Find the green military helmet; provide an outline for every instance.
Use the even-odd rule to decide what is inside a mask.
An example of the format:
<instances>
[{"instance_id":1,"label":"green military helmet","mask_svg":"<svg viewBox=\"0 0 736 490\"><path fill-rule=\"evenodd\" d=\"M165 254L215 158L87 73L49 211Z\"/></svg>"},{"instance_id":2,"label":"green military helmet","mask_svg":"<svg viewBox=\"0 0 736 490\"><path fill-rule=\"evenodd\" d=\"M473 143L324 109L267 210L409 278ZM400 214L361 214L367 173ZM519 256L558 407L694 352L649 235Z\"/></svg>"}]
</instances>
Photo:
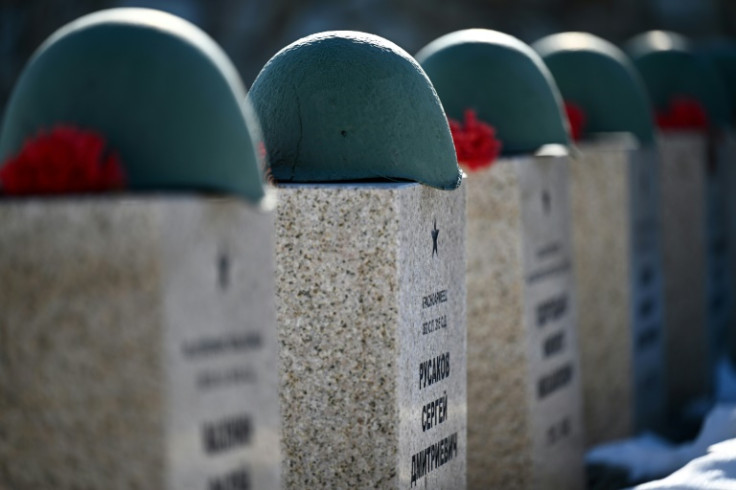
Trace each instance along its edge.
<instances>
[{"instance_id":1,"label":"green military helmet","mask_svg":"<svg viewBox=\"0 0 736 490\"><path fill-rule=\"evenodd\" d=\"M393 43L374 35L348 31L333 31L312 35L297 41L278 52L264 67L253 84L249 96L262 124L272 174L278 181L299 182L351 181L377 179L416 181L439 189L455 189L460 183L461 177L447 120L431 83L415 60Z\"/></svg>"},{"instance_id":2,"label":"green military helmet","mask_svg":"<svg viewBox=\"0 0 736 490\"><path fill-rule=\"evenodd\" d=\"M732 121L736 118L736 42L725 39L718 39L701 45L697 52L706 58L716 69L722 80L725 84L729 96Z\"/></svg>"},{"instance_id":3,"label":"green military helmet","mask_svg":"<svg viewBox=\"0 0 736 490\"><path fill-rule=\"evenodd\" d=\"M552 74L564 100L580 107L584 112L586 119L583 135L611 132L627 132L633 134L643 145L654 142L654 119L645 87L638 73L624 53L612 44L591 34L579 32L568 32L548 36L531 45L540 55Z\"/></svg>"},{"instance_id":4,"label":"green military helmet","mask_svg":"<svg viewBox=\"0 0 736 490\"><path fill-rule=\"evenodd\" d=\"M549 144L569 144L566 121L563 117L559 93L549 72L538 55L527 45L515 38L505 34L485 29L469 29L445 35L430 43L417 54L417 58L431 80L449 117L461 121L466 109L474 109L479 119L493 126L502 145L502 154L533 153L542 146Z\"/></svg>"},{"instance_id":5,"label":"green military helmet","mask_svg":"<svg viewBox=\"0 0 736 490\"><path fill-rule=\"evenodd\" d=\"M731 124L731 117L728 105L728 96L724 84L713 66L703 58L695 55L688 39L675 33L663 31L651 31L639 35L630 40L625 47L643 79L654 107L658 111L666 111L672 100L677 97L689 97L699 102L703 107L711 124L722 128Z\"/></svg>"},{"instance_id":6,"label":"green military helmet","mask_svg":"<svg viewBox=\"0 0 736 490\"><path fill-rule=\"evenodd\" d=\"M25 140L61 124L100 133L119 154L130 190L199 190L237 194L257 204L264 195L261 157L259 153L260 129L246 102L245 90L233 65L216 43L197 27L173 15L149 9L123 8L97 12L78 19L57 31L34 54L16 84L8 105L0 138L0 162L19 152Z\"/></svg>"}]
</instances>

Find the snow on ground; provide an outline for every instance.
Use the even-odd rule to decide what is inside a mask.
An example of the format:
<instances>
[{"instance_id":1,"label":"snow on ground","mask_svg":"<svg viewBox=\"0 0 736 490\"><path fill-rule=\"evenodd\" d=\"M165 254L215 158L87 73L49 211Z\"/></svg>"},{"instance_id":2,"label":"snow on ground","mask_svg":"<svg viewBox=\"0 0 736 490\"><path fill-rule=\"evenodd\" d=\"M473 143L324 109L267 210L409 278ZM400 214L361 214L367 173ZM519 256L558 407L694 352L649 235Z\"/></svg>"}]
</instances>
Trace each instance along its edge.
<instances>
[{"instance_id":1,"label":"snow on ground","mask_svg":"<svg viewBox=\"0 0 736 490\"><path fill-rule=\"evenodd\" d=\"M695 459L665 479L636 486L634 490L736 490L736 438L711 446L707 455Z\"/></svg>"},{"instance_id":2,"label":"snow on ground","mask_svg":"<svg viewBox=\"0 0 736 490\"><path fill-rule=\"evenodd\" d=\"M736 490L736 369L725 357L719 364L717 369L716 396L718 403L708 416L699 436L694 443L686 444L673 449L672 454L677 453L678 458L690 457L690 461L681 468L662 480L647 483L634 487L638 490ZM702 455L704 445L708 454Z\"/></svg>"},{"instance_id":3,"label":"snow on ground","mask_svg":"<svg viewBox=\"0 0 736 490\"><path fill-rule=\"evenodd\" d=\"M590 450L586 456L586 464L627 468L630 482L646 481L671 475L663 480L637 486L636 490L663 489L725 489L736 490L736 428L736 370L728 361L724 360L719 364L716 395L717 403L709 412L698 436L694 441L678 445L673 444L649 432L630 439L600 445Z\"/></svg>"},{"instance_id":4,"label":"snow on ground","mask_svg":"<svg viewBox=\"0 0 736 490\"><path fill-rule=\"evenodd\" d=\"M639 481L650 480L670 473L681 467L684 462L680 461L674 450L675 446L653 434L646 433L636 437L596 446L586 454L586 465L599 464L607 466L627 468L629 481Z\"/></svg>"},{"instance_id":5,"label":"snow on ground","mask_svg":"<svg viewBox=\"0 0 736 490\"><path fill-rule=\"evenodd\" d=\"M736 438L736 403L719 403L709 413L699 435L694 441L679 445L674 445L652 434L644 434L635 438L615 442L595 447L586 455L586 464L602 464L628 468L630 481L643 481L667 475L681 468L693 459L706 454L710 446L725 440ZM736 458L736 454L731 456ZM736 484L732 489L736 489Z\"/></svg>"}]
</instances>

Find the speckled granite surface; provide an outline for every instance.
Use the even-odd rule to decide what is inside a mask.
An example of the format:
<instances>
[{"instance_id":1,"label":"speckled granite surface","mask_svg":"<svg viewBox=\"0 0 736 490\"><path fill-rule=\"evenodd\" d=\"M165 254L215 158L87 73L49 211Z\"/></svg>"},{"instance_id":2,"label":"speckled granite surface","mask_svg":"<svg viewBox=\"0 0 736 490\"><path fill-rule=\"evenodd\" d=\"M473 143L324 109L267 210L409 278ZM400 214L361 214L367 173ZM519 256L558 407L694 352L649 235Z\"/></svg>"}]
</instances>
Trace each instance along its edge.
<instances>
[{"instance_id":1,"label":"speckled granite surface","mask_svg":"<svg viewBox=\"0 0 736 490\"><path fill-rule=\"evenodd\" d=\"M625 146L592 142L579 145L576 158L572 159L570 189L573 229L576 286L578 295L578 324L586 442L587 447L611 440L625 438L631 435L633 422L633 368L632 323L629 315L633 292L630 286L631 230L629 216L630 199L629 152Z\"/></svg>"},{"instance_id":2,"label":"speckled granite surface","mask_svg":"<svg viewBox=\"0 0 736 490\"><path fill-rule=\"evenodd\" d=\"M500 159L491 168L468 175L468 242L468 488L540 489L583 488L582 418L570 255L567 157L536 158Z\"/></svg>"},{"instance_id":3,"label":"speckled granite surface","mask_svg":"<svg viewBox=\"0 0 736 490\"><path fill-rule=\"evenodd\" d=\"M611 135L606 139L582 143L571 166L571 192L576 282L577 287L586 441L588 447L609 441L629 437L637 430L658 429L664 415L664 360L662 326L663 305L661 272L658 165L656 149L652 147L641 148L635 142Z\"/></svg>"},{"instance_id":4,"label":"speckled granite surface","mask_svg":"<svg viewBox=\"0 0 736 490\"><path fill-rule=\"evenodd\" d=\"M706 328L706 283L705 170L706 141L704 137L696 133L682 132L669 132L658 135L661 158L662 238L664 278L668 404L670 412L682 409L686 403L709 391L708 360L708 350Z\"/></svg>"},{"instance_id":5,"label":"speckled granite surface","mask_svg":"<svg viewBox=\"0 0 736 490\"><path fill-rule=\"evenodd\" d=\"M258 488L279 486L278 417L272 271L272 217L231 199L145 198L56 199L3 202L0 206L0 288L3 292L0 327L0 488L25 489L52 488L59 489L204 488L213 482L247 479Z\"/></svg>"},{"instance_id":6,"label":"speckled granite surface","mask_svg":"<svg viewBox=\"0 0 736 490\"><path fill-rule=\"evenodd\" d=\"M279 189L280 202L277 220L277 304L281 358L281 402L283 409L284 480L286 488L465 488L466 421L465 322L464 186L455 191L440 191L417 184L376 184L283 185Z\"/></svg>"}]
</instances>

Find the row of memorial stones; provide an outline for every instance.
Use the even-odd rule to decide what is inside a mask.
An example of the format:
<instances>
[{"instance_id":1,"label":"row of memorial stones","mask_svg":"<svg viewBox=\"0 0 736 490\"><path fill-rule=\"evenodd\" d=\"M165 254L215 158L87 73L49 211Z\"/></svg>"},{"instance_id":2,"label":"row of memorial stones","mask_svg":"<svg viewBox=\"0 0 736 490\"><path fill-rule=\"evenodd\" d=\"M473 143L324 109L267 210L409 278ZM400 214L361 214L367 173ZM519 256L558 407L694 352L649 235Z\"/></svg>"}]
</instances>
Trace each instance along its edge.
<instances>
[{"instance_id":1,"label":"row of memorial stones","mask_svg":"<svg viewBox=\"0 0 736 490\"><path fill-rule=\"evenodd\" d=\"M205 489L373 487L582 488L584 448L643 430L666 431L687 404L712 395L713 362L724 347L730 309L728 233L735 228L725 190L733 176L726 164L730 118L716 80L677 36L657 32L638 39L631 50L657 107L682 97L669 126L703 130L655 135L651 105L636 70L617 48L587 34L559 34L530 47L509 36L486 30L460 31L435 41L413 58L386 40L362 33L334 32L310 36L283 49L264 67L247 98L232 64L207 35L173 16L149 10L121 9L89 15L59 30L36 53L16 85L0 135L0 185L8 196L120 189L122 179L93 177L119 163L129 191L158 193L109 199L7 199L0 207L0 285L4 300L0 313L0 485L11 488L200 488ZM570 103L570 117L585 139L570 160L560 94ZM279 182L277 207L261 179L267 148L270 175ZM193 190L232 194L237 198L195 197ZM470 175L463 177L457 165L452 136Z\"/></svg>"}]
</instances>

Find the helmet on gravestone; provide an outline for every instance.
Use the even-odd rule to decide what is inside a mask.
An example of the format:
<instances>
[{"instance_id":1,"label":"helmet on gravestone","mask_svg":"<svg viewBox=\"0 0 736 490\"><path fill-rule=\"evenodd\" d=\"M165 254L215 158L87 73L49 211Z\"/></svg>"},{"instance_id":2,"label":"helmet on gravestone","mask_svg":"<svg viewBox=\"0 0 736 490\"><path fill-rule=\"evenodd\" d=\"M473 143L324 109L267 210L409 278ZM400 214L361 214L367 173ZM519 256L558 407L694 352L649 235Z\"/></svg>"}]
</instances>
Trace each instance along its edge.
<instances>
[{"instance_id":1,"label":"helmet on gravestone","mask_svg":"<svg viewBox=\"0 0 736 490\"><path fill-rule=\"evenodd\" d=\"M622 51L612 44L591 34L579 32L568 32L548 36L531 45L540 55L552 74L565 102L581 108L585 116L584 136L596 133L627 132L632 134L643 144L652 144L654 140L654 120L649 100L642 80L631 62Z\"/></svg>"},{"instance_id":2,"label":"helmet on gravestone","mask_svg":"<svg viewBox=\"0 0 736 490\"><path fill-rule=\"evenodd\" d=\"M720 38L712 40L699 46L697 52L714 65L722 80L726 85L730 101L732 120L736 118L736 42L729 39Z\"/></svg>"},{"instance_id":3,"label":"helmet on gravestone","mask_svg":"<svg viewBox=\"0 0 736 490\"><path fill-rule=\"evenodd\" d=\"M264 195L262 157L258 154L260 128L245 99L245 90L233 65L216 43L197 27L173 15L149 9L123 8L103 11L82 17L57 31L38 50L26 66L11 95L0 137L0 162L17 153L26 139L60 125L69 125L98 132L120 156L130 190L202 190L236 194L258 204Z\"/></svg>"},{"instance_id":4,"label":"helmet on gravestone","mask_svg":"<svg viewBox=\"0 0 736 490\"><path fill-rule=\"evenodd\" d=\"M447 121L440 102L429 80L414 59L396 45L378 36L353 31L330 31L305 37L284 48L268 61L254 82L249 97L262 123L272 174L277 181L299 182L351 181L376 179L416 181L439 189L455 189L460 183L461 178Z\"/></svg>"},{"instance_id":5,"label":"helmet on gravestone","mask_svg":"<svg viewBox=\"0 0 736 490\"><path fill-rule=\"evenodd\" d=\"M494 127L505 155L536 152L541 146L553 144L565 145L569 143L565 122L563 118L559 93L549 72L537 54L527 45L513 37L499 32L483 29L469 29L448 34L435 40L421 50L416 56L432 82L449 117L460 120L467 109L475 110L478 118Z\"/></svg>"},{"instance_id":6,"label":"helmet on gravestone","mask_svg":"<svg viewBox=\"0 0 736 490\"><path fill-rule=\"evenodd\" d=\"M722 127L730 125L731 121L728 105L728 97L726 89L713 66L705 59L694 54L689 41L681 35L664 31L651 31L636 36L625 45L626 51L630 56L642 76L655 109L661 115L667 115L668 111L676 109L675 103L679 101L687 102L691 101L701 106L708 123L713 126Z\"/></svg>"}]
</instances>

